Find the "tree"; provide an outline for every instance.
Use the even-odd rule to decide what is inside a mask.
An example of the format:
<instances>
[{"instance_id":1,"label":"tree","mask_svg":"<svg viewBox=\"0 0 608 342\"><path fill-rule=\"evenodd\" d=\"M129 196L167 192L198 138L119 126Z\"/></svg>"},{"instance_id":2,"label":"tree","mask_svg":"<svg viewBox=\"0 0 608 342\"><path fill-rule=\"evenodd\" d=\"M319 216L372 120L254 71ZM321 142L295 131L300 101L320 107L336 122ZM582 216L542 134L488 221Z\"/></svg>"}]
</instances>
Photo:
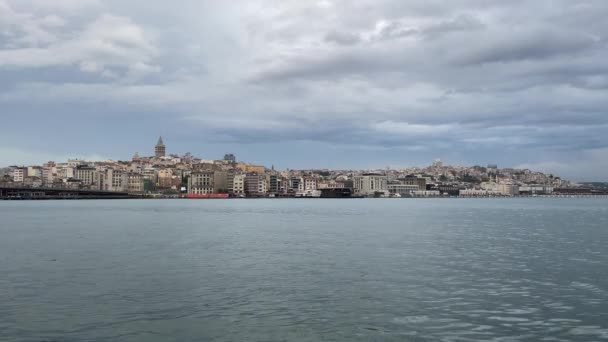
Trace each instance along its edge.
<instances>
[{"instance_id":1,"label":"tree","mask_svg":"<svg viewBox=\"0 0 608 342\"><path fill-rule=\"evenodd\" d=\"M186 175L182 177L181 182L181 187L186 187L187 189L188 185L188 181L190 176L188 175Z\"/></svg>"},{"instance_id":2,"label":"tree","mask_svg":"<svg viewBox=\"0 0 608 342\"><path fill-rule=\"evenodd\" d=\"M163 195L177 195L178 193L178 191L174 189L167 189L162 192Z\"/></svg>"}]
</instances>

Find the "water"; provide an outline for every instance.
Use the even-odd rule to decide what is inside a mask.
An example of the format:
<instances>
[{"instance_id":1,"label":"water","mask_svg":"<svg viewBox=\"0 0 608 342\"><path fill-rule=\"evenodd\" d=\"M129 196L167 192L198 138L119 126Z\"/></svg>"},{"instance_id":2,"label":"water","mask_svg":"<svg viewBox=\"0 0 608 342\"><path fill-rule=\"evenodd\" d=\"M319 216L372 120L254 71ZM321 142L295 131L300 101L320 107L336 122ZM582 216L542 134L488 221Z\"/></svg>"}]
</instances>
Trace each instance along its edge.
<instances>
[{"instance_id":1,"label":"water","mask_svg":"<svg viewBox=\"0 0 608 342\"><path fill-rule=\"evenodd\" d=\"M608 339L608 199L448 199L278 200L153 200L0 202L0 341L413 341L599 341Z\"/></svg>"}]
</instances>

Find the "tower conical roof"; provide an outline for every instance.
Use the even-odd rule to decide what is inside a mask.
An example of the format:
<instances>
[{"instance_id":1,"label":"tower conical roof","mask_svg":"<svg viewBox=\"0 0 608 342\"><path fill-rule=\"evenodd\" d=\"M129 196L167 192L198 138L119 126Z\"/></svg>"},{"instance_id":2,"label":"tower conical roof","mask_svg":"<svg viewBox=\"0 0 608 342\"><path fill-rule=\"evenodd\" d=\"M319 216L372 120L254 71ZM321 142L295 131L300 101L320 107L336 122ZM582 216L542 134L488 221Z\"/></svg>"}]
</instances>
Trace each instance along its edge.
<instances>
[{"instance_id":1,"label":"tower conical roof","mask_svg":"<svg viewBox=\"0 0 608 342\"><path fill-rule=\"evenodd\" d=\"M156 144L157 146L164 145L162 138L162 136L159 136L159 138L157 144Z\"/></svg>"}]
</instances>

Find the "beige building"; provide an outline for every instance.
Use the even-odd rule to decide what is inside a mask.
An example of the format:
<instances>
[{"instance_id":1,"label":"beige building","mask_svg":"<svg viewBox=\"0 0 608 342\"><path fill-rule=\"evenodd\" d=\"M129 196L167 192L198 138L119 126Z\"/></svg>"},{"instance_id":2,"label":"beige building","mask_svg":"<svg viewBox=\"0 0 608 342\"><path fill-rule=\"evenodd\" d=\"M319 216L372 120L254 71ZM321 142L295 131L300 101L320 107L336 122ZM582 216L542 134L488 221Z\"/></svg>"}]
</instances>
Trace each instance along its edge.
<instances>
[{"instance_id":1,"label":"beige building","mask_svg":"<svg viewBox=\"0 0 608 342\"><path fill-rule=\"evenodd\" d=\"M255 165L244 163L237 163L236 168L243 172L248 173L256 173L261 174L265 172L265 167L263 166Z\"/></svg>"},{"instance_id":2,"label":"beige building","mask_svg":"<svg viewBox=\"0 0 608 342\"><path fill-rule=\"evenodd\" d=\"M305 177L304 179L303 177L303 181L301 184L303 185L303 189L304 191L311 190L315 190L318 188L318 184L317 179L309 177Z\"/></svg>"},{"instance_id":3,"label":"beige building","mask_svg":"<svg viewBox=\"0 0 608 342\"><path fill-rule=\"evenodd\" d=\"M266 195L268 186L267 181L265 174L250 173L245 176L245 193L250 196L262 196Z\"/></svg>"},{"instance_id":4,"label":"beige building","mask_svg":"<svg viewBox=\"0 0 608 342\"><path fill-rule=\"evenodd\" d=\"M27 177L34 177L41 178L42 176L42 168L39 166L29 166L31 167L27 167Z\"/></svg>"},{"instance_id":5,"label":"beige building","mask_svg":"<svg viewBox=\"0 0 608 342\"><path fill-rule=\"evenodd\" d=\"M227 175L225 171L202 170L198 171L192 171L188 180L188 194L210 194L223 192L223 193L227 192Z\"/></svg>"},{"instance_id":6,"label":"beige building","mask_svg":"<svg viewBox=\"0 0 608 342\"><path fill-rule=\"evenodd\" d=\"M170 188L174 186L175 184L175 177L172 170L170 169L160 169L162 170L158 170L157 179L157 186L163 188Z\"/></svg>"},{"instance_id":7,"label":"beige building","mask_svg":"<svg viewBox=\"0 0 608 342\"><path fill-rule=\"evenodd\" d=\"M99 189L105 191L118 191L122 192L127 191L128 187L128 177L127 173L123 171L118 169L109 168L100 172L99 179Z\"/></svg>"},{"instance_id":8,"label":"beige building","mask_svg":"<svg viewBox=\"0 0 608 342\"><path fill-rule=\"evenodd\" d=\"M81 185L90 188L98 188L99 183L98 176L98 172L95 167L85 166L76 166L74 174L74 178L81 181Z\"/></svg>"},{"instance_id":9,"label":"beige building","mask_svg":"<svg viewBox=\"0 0 608 342\"><path fill-rule=\"evenodd\" d=\"M318 187L319 189L330 188L344 188L345 186L344 182L338 182L334 180L327 180L329 181L320 182L318 183Z\"/></svg>"},{"instance_id":10,"label":"beige building","mask_svg":"<svg viewBox=\"0 0 608 342\"><path fill-rule=\"evenodd\" d=\"M500 183L498 186L498 190L502 195L509 196L518 195L519 193L519 187L517 184L511 183Z\"/></svg>"},{"instance_id":11,"label":"beige building","mask_svg":"<svg viewBox=\"0 0 608 342\"><path fill-rule=\"evenodd\" d=\"M127 175L127 191L130 193L143 193L144 191L144 176L141 174L133 172L128 172Z\"/></svg>"},{"instance_id":12,"label":"beige building","mask_svg":"<svg viewBox=\"0 0 608 342\"><path fill-rule=\"evenodd\" d=\"M426 190L426 187L427 181L425 178L413 176L407 176L401 181L406 185L414 185L418 187L417 191L418 190Z\"/></svg>"},{"instance_id":13,"label":"beige building","mask_svg":"<svg viewBox=\"0 0 608 342\"><path fill-rule=\"evenodd\" d=\"M245 193L245 174L235 174L233 178L232 193L239 195L241 195Z\"/></svg>"},{"instance_id":14,"label":"beige building","mask_svg":"<svg viewBox=\"0 0 608 342\"><path fill-rule=\"evenodd\" d=\"M388 193L388 181L387 176L379 174L373 174L365 174L358 176L353 176L353 191L356 196L373 196L377 193Z\"/></svg>"}]
</instances>

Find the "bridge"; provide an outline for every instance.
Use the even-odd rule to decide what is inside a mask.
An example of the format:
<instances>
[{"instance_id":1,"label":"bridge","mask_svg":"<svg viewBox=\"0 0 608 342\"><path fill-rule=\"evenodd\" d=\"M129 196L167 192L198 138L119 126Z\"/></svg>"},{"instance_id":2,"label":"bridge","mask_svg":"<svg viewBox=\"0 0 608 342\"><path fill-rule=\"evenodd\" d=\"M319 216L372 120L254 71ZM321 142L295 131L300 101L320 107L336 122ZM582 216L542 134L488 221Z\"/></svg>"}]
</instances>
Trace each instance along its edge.
<instances>
[{"instance_id":1,"label":"bridge","mask_svg":"<svg viewBox=\"0 0 608 342\"><path fill-rule=\"evenodd\" d=\"M126 192L119 192L107 191L71 189L53 188L11 187L0 187L0 200L36 200L59 199L118 199L141 198L144 196L140 195L130 194Z\"/></svg>"}]
</instances>

